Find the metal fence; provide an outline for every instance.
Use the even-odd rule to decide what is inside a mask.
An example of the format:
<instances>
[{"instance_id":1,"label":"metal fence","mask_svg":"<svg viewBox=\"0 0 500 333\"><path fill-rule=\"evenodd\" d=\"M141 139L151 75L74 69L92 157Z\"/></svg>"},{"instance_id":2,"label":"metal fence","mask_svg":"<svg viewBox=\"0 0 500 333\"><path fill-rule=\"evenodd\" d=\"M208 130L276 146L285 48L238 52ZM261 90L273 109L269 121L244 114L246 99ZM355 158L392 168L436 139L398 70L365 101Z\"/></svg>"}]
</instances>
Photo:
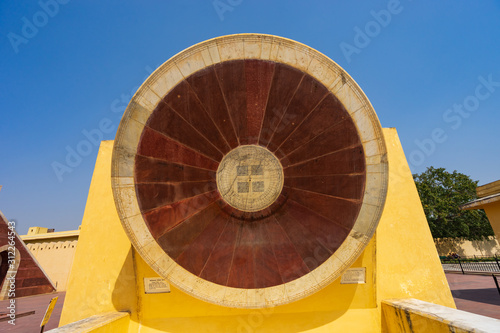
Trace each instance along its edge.
<instances>
[{"instance_id":1,"label":"metal fence","mask_svg":"<svg viewBox=\"0 0 500 333\"><path fill-rule=\"evenodd\" d=\"M441 261L444 271L456 271L464 273L500 273L500 258L496 257L482 257L474 256L476 257L458 258L447 258L441 257Z\"/></svg>"}]
</instances>

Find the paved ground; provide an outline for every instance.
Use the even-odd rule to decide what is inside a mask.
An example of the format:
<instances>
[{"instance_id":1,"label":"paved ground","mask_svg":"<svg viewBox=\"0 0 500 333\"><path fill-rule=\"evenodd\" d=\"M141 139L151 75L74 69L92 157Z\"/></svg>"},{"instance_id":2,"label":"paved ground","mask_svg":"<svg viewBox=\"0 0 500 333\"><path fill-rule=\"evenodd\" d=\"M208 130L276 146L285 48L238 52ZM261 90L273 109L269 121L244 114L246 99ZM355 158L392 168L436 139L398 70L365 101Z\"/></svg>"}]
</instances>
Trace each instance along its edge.
<instances>
[{"instance_id":1,"label":"paved ground","mask_svg":"<svg viewBox=\"0 0 500 333\"><path fill-rule=\"evenodd\" d=\"M0 332L23 332L36 333L40 332L40 324L51 299L52 298L57 296L59 297L50 319L45 328L45 332L58 326L65 295L65 291L61 293L49 294L27 297L16 299L16 315L35 310L35 314L22 317L16 318L15 322L15 326L8 323L8 321L4 321L0 322ZM9 300L0 301L0 314L8 312Z\"/></svg>"},{"instance_id":2,"label":"paved ground","mask_svg":"<svg viewBox=\"0 0 500 333\"><path fill-rule=\"evenodd\" d=\"M458 309L482 315L500 319L500 295L496 288L495 282L491 276L471 275L465 275L453 273L447 273L446 276L456 304Z\"/></svg>"}]
</instances>

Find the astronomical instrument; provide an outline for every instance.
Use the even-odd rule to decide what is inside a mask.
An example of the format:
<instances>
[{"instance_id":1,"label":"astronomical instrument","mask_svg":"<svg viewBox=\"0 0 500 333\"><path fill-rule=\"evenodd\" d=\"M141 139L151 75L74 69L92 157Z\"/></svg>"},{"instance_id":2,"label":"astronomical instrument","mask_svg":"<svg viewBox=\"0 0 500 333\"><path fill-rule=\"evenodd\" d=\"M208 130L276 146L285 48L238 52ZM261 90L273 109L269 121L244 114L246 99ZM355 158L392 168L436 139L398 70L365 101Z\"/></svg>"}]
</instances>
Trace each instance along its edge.
<instances>
[{"instance_id":1,"label":"astronomical instrument","mask_svg":"<svg viewBox=\"0 0 500 333\"><path fill-rule=\"evenodd\" d=\"M176 55L159 67L142 85L132 99L123 117L115 140L112 168L112 187L120 219L135 249L156 272L182 291L209 302L229 307L256 308L280 305L304 298L324 287L336 279L356 260L372 237L381 215L387 191L388 171L385 145L380 124L373 108L363 92L347 73L334 62L319 52L297 42L274 36L255 34L243 34L220 37L197 44Z\"/></svg>"}]
</instances>

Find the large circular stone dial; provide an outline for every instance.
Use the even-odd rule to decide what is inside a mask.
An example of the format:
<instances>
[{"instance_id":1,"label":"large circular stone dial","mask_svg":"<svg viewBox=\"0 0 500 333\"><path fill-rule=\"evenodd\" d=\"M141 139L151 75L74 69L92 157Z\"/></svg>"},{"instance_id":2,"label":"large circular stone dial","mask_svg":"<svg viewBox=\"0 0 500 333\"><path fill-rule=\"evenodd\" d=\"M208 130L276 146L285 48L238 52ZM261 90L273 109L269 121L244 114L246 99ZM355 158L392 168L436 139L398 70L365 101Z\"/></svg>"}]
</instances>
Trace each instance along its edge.
<instances>
[{"instance_id":1,"label":"large circular stone dial","mask_svg":"<svg viewBox=\"0 0 500 333\"><path fill-rule=\"evenodd\" d=\"M279 37L256 34L244 34L217 38L196 45L178 54L159 67L143 84L132 99L121 122L114 144L112 168L112 186L118 213L123 226L136 250L155 271L179 289L202 300L229 307L254 308L274 306L302 299L334 281L357 259L372 237L382 212L387 189L387 163L385 143L376 114L363 92L342 68L322 54L302 44Z\"/></svg>"},{"instance_id":2,"label":"large circular stone dial","mask_svg":"<svg viewBox=\"0 0 500 333\"><path fill-rule=\"evenodd\" d=\"M283 169L278 159L268 150L262 147L255 145L240 146L231 151L224 157L219 165L217 172L217 188L223 200L233 207L242 211L249 212L253 212L261 210L271 205L277 199L283 188Z\"/></svg>"}]
</instances>

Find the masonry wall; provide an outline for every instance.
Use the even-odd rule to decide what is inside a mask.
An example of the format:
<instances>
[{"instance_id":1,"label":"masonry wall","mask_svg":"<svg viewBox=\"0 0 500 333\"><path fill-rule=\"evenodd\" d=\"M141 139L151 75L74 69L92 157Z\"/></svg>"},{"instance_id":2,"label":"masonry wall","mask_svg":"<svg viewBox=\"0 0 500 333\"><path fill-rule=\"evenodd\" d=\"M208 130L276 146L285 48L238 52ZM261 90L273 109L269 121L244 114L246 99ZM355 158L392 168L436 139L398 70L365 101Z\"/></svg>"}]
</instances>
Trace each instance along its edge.
<instances>
[{"instance_id":1,"label":"masonry wall","mask_svg":"<svg viewBox=\"0 0 500 333\"><path fill-rule=\"evenodd\" d=\"M447 256L450 252L454 252L463 257L482 256L492 256L496 255L500 256L500 245L496 237L492 236L487 239L478 241L471 241L453 238L435 239L434 240L439 256Z\"/></svg>"}]
</instances>

